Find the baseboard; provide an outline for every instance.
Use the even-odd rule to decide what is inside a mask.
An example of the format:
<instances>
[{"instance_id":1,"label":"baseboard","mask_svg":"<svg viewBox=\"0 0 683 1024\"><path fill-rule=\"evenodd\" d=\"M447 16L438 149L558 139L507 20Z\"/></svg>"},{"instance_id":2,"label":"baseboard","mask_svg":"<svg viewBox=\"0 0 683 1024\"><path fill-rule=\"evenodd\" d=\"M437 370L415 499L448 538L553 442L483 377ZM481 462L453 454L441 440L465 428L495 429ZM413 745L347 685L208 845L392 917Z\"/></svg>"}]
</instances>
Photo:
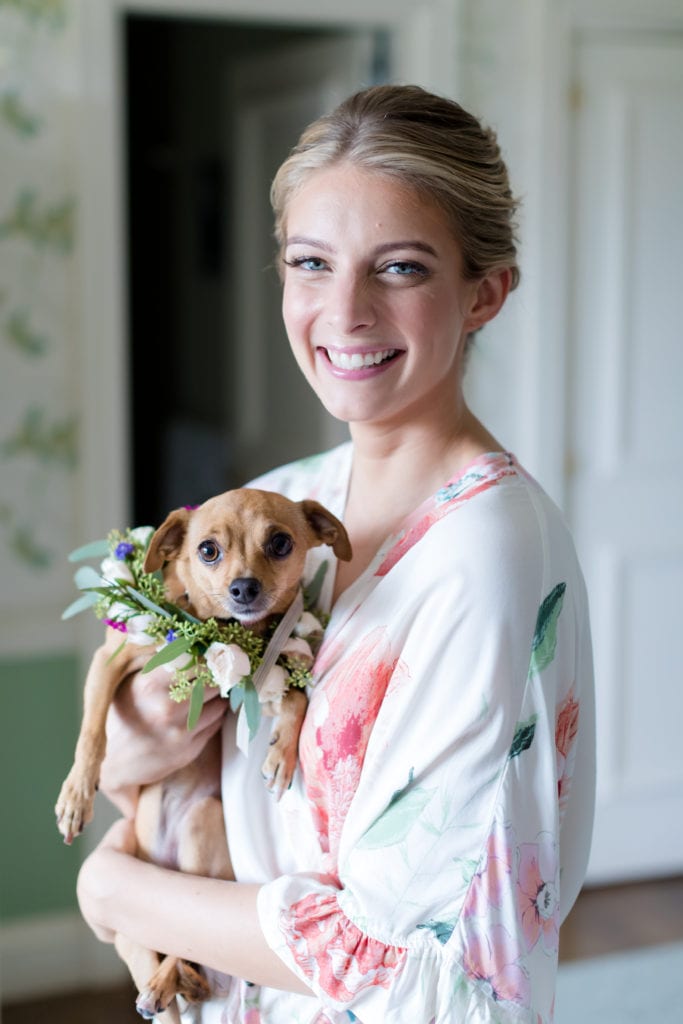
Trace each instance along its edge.
<instances>
[{"instance_id":1,"label":"baseboard","mask_svg":"<svg viewBox=\"0 0 683 1024\"><path fill-rule=\"evenodd\" d=\"M99 943L76 912L20 919L0 925L0 996L3 1003L96 987L106 987L123 981L126 977L126 970L111 946Z\"/></svg>"}]
</instances>

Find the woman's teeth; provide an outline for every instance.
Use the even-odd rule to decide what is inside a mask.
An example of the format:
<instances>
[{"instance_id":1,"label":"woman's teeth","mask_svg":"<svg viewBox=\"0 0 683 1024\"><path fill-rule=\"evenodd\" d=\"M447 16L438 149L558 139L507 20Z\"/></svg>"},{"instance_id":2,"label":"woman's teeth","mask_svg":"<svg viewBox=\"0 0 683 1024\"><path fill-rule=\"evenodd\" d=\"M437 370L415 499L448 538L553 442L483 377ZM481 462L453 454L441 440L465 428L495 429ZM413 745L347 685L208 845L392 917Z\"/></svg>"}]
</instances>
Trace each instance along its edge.
<instances>
[{"instance_id":1,"label":"woman's teeth","mask_svg":"<svg viewBox=\"0 0 683 1024\"><path fill-rule=\"evenodd\" d=\"M338 368L346 370L353 370L375 366L393 357L396 351L392 349L375 352L361 353L353 353L339 352L327 349L327 353L332 365Z\"/></svg>"}]
</instances>

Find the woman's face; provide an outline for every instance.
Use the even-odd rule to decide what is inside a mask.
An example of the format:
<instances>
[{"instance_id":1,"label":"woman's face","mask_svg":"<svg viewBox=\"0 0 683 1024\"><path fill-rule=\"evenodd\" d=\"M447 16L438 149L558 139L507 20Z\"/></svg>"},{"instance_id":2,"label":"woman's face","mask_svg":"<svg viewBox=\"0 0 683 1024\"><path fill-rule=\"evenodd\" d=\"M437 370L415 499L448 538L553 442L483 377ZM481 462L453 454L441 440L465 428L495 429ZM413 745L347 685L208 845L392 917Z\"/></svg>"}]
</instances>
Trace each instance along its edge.
<instances>
[{"instance_id":1,"label":"woman's face","mask_svg":"<svg viewBox=\"0 0 683 1024\"><path fill-rule=\"evenodd\" d=\"M391 425L412 420L444 403L451 409L460 394L465 335L484 321L477 315L479 282L463 281L461 250L438 207L387 176L345 162L313 173L290 201L286 214L283 316L294 355L309 383L332 416L351 422L368 422Z\"/></svg>"}]
</instances>

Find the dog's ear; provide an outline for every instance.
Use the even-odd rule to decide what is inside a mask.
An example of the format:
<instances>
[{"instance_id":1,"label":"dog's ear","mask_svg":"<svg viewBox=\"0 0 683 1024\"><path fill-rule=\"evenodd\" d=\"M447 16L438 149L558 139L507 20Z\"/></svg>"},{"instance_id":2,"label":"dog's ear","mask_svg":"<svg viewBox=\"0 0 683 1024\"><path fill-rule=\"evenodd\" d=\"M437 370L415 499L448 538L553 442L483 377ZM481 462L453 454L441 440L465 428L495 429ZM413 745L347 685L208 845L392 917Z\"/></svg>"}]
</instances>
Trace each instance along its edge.
<instances>
[{"instance_id":1,"label":"dog's ear","mask_svg":"<svg viewBox=\"0 0 683 1024\"><path fill-rule=\"evenodd\" d=\"M145 572L152 572L163 567L164 563L177 557L180 551L185 535L190 512L186 509L182 508L171 512L162 525L157 529L153 535L146 553L143 568Z\"/></svg>"},{"instance_id":2,"label":"dog's ear","mask_svg":"<svg viewBox=\"0 0 683 1024\"><path fill-rule=\"evenodd\" d=\"M311 500L303 500L300 505L307 520L320 542L331 546L338 558L345 561L350 561L352 556L352 549L347 532L342 523L317 501Z\"/></svg>"}]
</instances>

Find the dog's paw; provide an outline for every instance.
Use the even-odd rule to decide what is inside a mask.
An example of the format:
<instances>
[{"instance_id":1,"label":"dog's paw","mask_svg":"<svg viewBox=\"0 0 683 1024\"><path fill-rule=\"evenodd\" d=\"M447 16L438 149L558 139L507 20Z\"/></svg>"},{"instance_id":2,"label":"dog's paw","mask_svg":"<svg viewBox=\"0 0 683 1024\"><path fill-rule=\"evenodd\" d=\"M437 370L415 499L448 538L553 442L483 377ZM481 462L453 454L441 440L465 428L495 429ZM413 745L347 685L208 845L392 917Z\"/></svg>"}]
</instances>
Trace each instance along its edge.
<instances>
[{"instance_id":1,"label":"dog's paw","mask_svg":"<svg viewBox=\"0 0 683 1024\"><path fill-rule=\"evenodd\" d=\"M148 983L147 987L139 993L136 1003L137 1012L146 1019L153 1019L168 1010L176 996L182 996L189 1004L206 1000L210 994L209 984L196 967L186 961L166 956Z\"/></svg>"},{"instance_id":2,"label":"dog's paw","mask_svg":"<svg viewBox=\"0 0 683 1024\"><path fill-rule=\"evenodd\" d=\"M75 837L79 835L87 824L92 820L95 794L95 786L78 773L72 770L62 786L55 808L56 821L58 829L63 836L65 844L70 845Z\"/></svg>"},{"instance_id":3,"label":"dog's paw","mask_svg":"<svg viewBox=\"0 0 683 1024\"><path fill-rule=\"evenodd\" d=\"M285 791L290 787L296 767L297 755L297 744L290 741L285 741L277 730L274 730L271 737L269 752L261 767L261 772L268 790L279 800Z\"/></svg>"}]
</instances>

